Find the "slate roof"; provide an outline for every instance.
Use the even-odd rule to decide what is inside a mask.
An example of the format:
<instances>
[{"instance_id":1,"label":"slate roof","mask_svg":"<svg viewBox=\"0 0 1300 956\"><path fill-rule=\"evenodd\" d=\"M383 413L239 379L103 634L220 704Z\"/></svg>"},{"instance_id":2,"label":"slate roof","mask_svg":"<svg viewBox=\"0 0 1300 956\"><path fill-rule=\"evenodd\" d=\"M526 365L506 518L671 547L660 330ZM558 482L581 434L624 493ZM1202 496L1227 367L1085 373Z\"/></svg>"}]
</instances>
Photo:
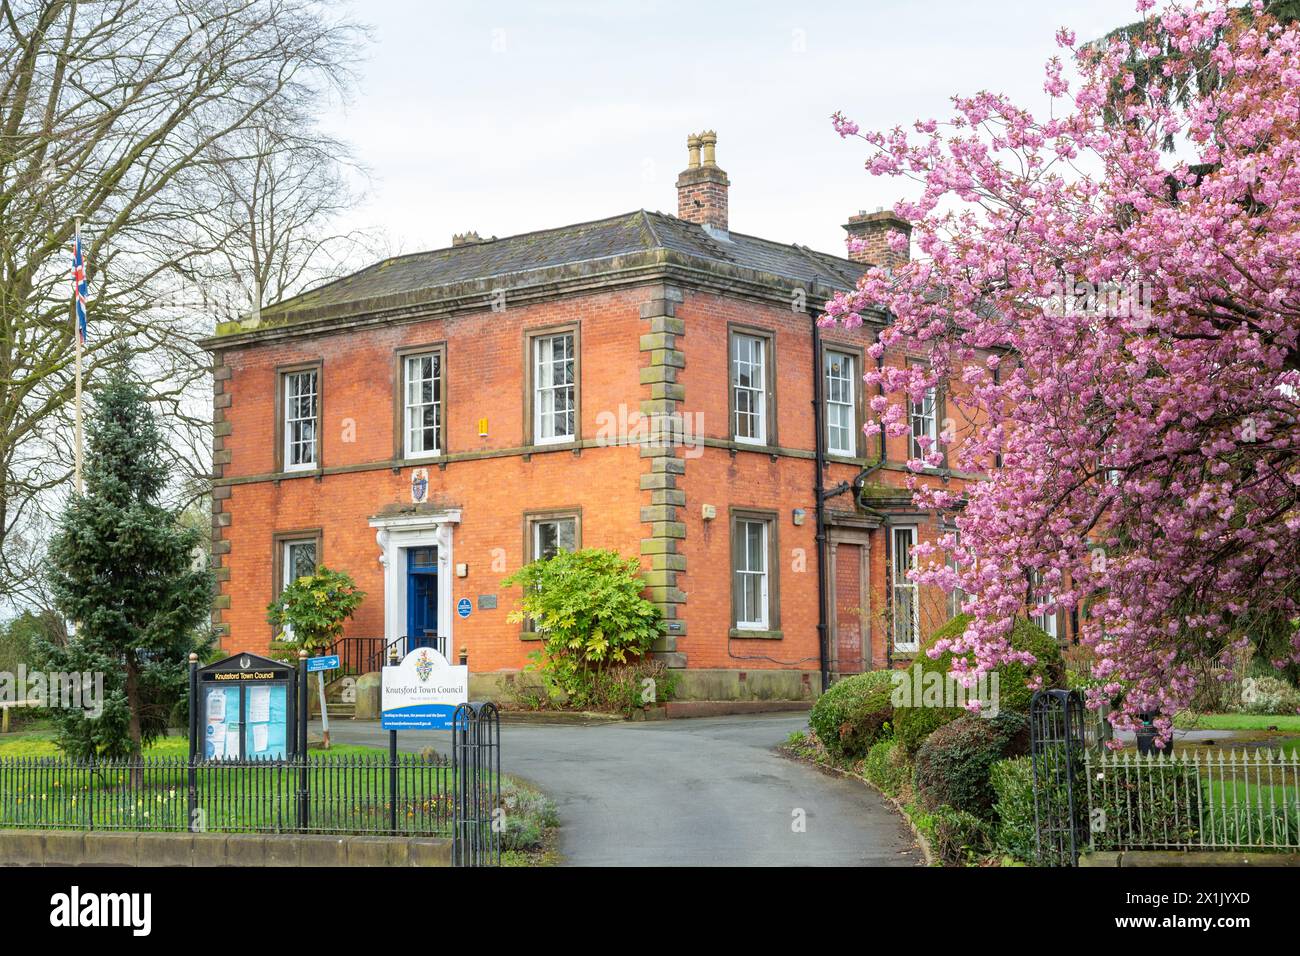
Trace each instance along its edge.
<instances>
[{"instance_id":1,"label":"slate roof","mask_svg":"<svg viewBox=\"0 0 1300 956\"><path fill-rule=\"evenodd\" d=\"M816 281L834 289L851 289L865 270L861 264L794 244L785 244L732 232L728 241L711 236L702 226L662 213L639 210L605 219L392 258L263 309L264 318L304 310L346 310L348 304L434 289L441 286L646 252L659 249L780 277L806 286Z\"/></svg>"}]
</instances>

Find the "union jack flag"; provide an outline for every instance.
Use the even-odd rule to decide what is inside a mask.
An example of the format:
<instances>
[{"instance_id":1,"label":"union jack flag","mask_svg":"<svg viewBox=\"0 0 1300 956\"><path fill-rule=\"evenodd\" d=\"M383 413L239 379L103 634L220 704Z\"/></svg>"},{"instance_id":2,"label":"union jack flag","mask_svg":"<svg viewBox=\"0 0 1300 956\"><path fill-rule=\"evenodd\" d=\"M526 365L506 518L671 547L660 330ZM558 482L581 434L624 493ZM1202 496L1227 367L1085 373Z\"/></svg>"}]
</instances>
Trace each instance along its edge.
<instances>
[{"instance_id":1,"label":"union jack flag","mask_svg":"<svg viewBox=\"0 0 1300 956\"><path fill-rule=\"evenodd\" d=\"M80 340L83 344L86 340L87 328L86 308L88 295L88 282L79 232L75 235L74 246L73 278L76 309L77 329Z\"/></svg>"}]
</instances>

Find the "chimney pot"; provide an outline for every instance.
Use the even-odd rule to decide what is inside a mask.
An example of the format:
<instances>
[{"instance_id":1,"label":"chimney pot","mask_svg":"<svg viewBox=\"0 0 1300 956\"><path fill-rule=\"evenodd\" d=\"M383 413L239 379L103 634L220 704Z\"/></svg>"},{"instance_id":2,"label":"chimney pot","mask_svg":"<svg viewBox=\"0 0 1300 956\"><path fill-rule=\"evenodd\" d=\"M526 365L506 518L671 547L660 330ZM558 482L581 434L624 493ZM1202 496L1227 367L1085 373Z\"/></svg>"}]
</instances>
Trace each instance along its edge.
<instances>
[{"instance_id":1,"label":"chimney pot","mask_svg":"<svg viewBox=\"0 0 1300 956\"><path fill-rule=\"evenodd\" d=\"M700 168L700 161L701 139L699 135L695 134L690 134L687 141L688 149L688 169Z\"/></svg>"},{"instance_id":2,"label":"chimney pot","mask_svg":"<svg viewBox=\"0 0 1300 956\"><path fill-rule=\"evenodd\" d=\"M701 134L700 139L703 146L703 166L716 167L716 149L717 137L716 132L710 130Z\"/></svg>"},{"instance_id":3,"label":"chimney pot","mask_svg":"<svg viewBox=\"0 0 1300 956\"><path fill-rule=\"evenodd\" d=\"M453 235L452 246L455 247L480 244L484 241L475 231L471 231Z\"/></svg>"}]
</instances>

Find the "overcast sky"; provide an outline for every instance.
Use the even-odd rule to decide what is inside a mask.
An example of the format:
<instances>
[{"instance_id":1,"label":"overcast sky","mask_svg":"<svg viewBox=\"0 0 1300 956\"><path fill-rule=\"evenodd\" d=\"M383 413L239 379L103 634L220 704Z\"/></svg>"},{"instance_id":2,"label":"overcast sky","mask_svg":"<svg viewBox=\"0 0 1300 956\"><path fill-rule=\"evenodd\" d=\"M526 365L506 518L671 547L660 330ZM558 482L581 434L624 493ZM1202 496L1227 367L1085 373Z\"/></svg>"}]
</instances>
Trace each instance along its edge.
<instances>
[{"instance_id":1,"label":"overcast sky","mask_svg":"<svg viewBox=\"0 0 1300 956\"><path fill-rule=\"evenodd\" d=\"M686 134L713 127L719 135L718 162L731 178L730 215L733 230L843 254L842 224L854 211L892 205L901 187L863 171L864 144L838 139L827 118L839 108L865 128L887 128L923 117L946 118L953 92L1004 91L1035 110L1045 105L1042 64L1055 52L1054 32L1065 24L1086 40L1135 19L1133 0L858 2L831 3L589 2L416 2L412 0L352 0L354 16L374 28L374 43L363 62L359 97L345 110L327 110L324 125L351 141L372 176L367 203L356 209L348 225L383 228L397 253L449 246L453 231L501 236L590 220L641 208L676 213L675 176L686 164Z\"/></svg>"}]
</instances>

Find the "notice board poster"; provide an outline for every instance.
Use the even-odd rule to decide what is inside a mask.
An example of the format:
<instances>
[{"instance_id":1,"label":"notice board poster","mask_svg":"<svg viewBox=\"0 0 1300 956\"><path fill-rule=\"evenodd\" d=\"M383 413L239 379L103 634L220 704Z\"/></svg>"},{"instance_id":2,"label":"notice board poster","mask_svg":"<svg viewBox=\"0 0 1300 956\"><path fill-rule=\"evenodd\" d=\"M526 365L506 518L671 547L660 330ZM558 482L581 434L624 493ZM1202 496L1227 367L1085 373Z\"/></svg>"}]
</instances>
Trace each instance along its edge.
<instances>
[{"instance_id":1,"label":"notice board poster","mask_svg":"<svg viewBox=\"0 0 1300 956\"><path fill-rule=\"evenodd\" d=\"M245 687L245 753L248 758L259 759L280 759L286 756L288 742L286 733L288 724L287 701L287 686L283 684L264 684Z\"/></svg>"},{"instance_id":2,"label":"notice board poster","mask_svg":"<svg viewBox=\"0 0 1300 956\"><path fill-rule=\"evenodd\" d=\"M211 687L206 689L203 698L203 757L208 760L235 759L239 758L240 687Z\"/></svg>"}]
</instances>

